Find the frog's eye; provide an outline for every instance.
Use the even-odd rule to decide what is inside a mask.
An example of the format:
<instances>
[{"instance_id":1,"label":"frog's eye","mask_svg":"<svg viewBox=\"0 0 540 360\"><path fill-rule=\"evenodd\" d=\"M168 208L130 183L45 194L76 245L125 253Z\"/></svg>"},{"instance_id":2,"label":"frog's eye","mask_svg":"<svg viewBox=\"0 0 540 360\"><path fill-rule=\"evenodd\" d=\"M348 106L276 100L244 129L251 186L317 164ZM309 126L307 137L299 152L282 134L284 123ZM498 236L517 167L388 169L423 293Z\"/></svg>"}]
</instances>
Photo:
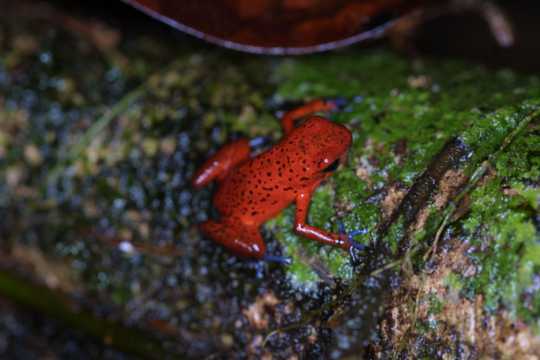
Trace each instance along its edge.
<instances>
[{"instance_id":1,"label":"frog's eye","mask_svg":"<svg viewBox=\"0 0 540 360\"><path fill-rule=\"evenodd\" d=\"M340 163L339 157L338 159L337 159L325 168L324 167L323 172L331 172L335 171L338 167Z\"/></svg>"}]
</instances>

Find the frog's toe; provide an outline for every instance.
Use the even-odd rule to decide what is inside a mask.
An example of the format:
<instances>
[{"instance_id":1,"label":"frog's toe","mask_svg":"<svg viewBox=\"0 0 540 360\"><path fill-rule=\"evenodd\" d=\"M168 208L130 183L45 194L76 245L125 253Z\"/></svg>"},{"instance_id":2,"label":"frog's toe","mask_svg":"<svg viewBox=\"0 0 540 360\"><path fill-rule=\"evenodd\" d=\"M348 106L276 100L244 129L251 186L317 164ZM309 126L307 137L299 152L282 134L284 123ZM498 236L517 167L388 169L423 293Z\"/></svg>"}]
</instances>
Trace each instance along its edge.
<instances>
[{"instance_id":1,"label":"frog's toe","mask_svg":"<svg viewBox=\"0 0 540 360\"><path fill-rule=\"evenodd\" d=\"M354 263L358 261L357 254L357 252L365 252L367 248L367 246L358 242L354 241L354 236L368 233L367 229L357 229L359 230L354 230L346 234L350 247L349 246L349 251L351 258Z\"/></svg>"},{"instance_id":2,"label":"frog's toe","mask_svg":"<svg viewBox=\"0 0 540 360\"><path fill-rule=\"evenodd\" d=\"M338 224L339 233L345 235L350 245L350 247L351 253L353 249L360 251L364 251L365 250L367 246L363 244L359 243L354 240L354 237L358 235L362 235L368 233L368 229L361 229L353 230L349 232L346 232L344 224L340 221Z\"/></svg>"},{"instance_id":3,"label":"frog's toe","mask_svg":"<svg viewBox=\"0 0 540 360\"><path fill-rule=\"evenodd\" d=\"M353 247L356 250L360 251L364 251L365 250L367 246L363 244L359 243L352 239L349 240L349 242L352 250Z\"/></svg>"},{"instance_id":4,"label":"frog's toe","mask_svg":"<svg viewBox=\"0 0 540 360\"><path fill-rule=\"evenodd\" d=\"M335 97L337 98L333 98L326 100L331 103L335 106L337 110L343 110L348 104L349 106L349 100L343 97Z\"/></svg>"},{"instance_id":5,"label":"frog's toe","mask_svg":"<svg viewBox=\"0 0 540 360\"><path fill-rule=\"evenodd\" d=\"M271 138L267 136L260 136L254 138L249 141L249 145L252 151L255 151L265 147L271 144Z\"/></svg>"},{"instance_id":6,"label":"frog's toe","mask_svg":"<svg viewBox=\"0 0 540 360\"><path fill-rule=\"evenodd\" d=\"M355 236L360 235L366 234L368 232L367 229L357 229L359 230L354 230L348 233L347 232L347 237L352 248L361 251L365 250L366 246L366 245L356 242L354 239Z\"/></svg>"},{"instance_id":7,"label":"frog's toe","mask_svg":"<svg viewBox=\"0 0 540 360\"><path fill-rule=\"evenodd\" d=\"M349 239L350 240L352 241L355 236L359 235L363 235L369 232L368 231L367 229L358 229L356 230L350 231L350 232L346 234L348 235Z\"/></svg>"},{"instance_id":8,"label":"frog's toe","mask_svg":"<svg viewBox=\"0 0 540 360\"><path fill-rule=\"evenodd\" d=\"M290 258L276 255L272 255L266 254L260 259L264 261L276 263L284 265L290 265L292 261L291 260Z\"/></svg>"},{"instance_id":9,"label":"frog's toe","mask_svg":"<svg viewBox=\"0 0 540 360\"><path fill-rule=\"evenodd\" d=\"M345 226L343 222L339 221L338 222L338 232L341 234L345 234L346 232Z\"/></svg>"}]
</instances>

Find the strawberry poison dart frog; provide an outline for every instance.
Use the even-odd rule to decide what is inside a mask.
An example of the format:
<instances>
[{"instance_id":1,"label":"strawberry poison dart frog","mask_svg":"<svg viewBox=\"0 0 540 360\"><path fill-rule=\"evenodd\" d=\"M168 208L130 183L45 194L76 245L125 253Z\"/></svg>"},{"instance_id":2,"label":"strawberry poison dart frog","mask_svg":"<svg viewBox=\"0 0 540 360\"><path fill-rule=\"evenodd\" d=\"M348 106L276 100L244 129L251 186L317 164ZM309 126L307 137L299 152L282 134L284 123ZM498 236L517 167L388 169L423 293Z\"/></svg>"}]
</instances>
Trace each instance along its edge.
<instances>
[{"instance_id":1,"label":"strawberry poison dart frog","mask_svg":"<svg viewBox=\"0 0 540 360\"><path fill-rule=\"evenodd\" d=\"M306 221L311 198L316 188L336 170L340 163L344 163L352 140L351 132L344 126L334 123L322 117L312 115L316 112L333 110L337 109L337 101L315 100L301 107L286 113L282 119L282 125L284 136L280 143L252 158L250 143L245 137L224 146L208 159L194 175L192 183L195 188L202 188L215 179L218 183L218 188L213 197L213 203L221 216L219 220L209 220L199 225L205 234L237 255L249 258L274 260L278 257L268 255L259 228L265 222L275 216L292 202L296 203L296 210L294 231L302 236L347 250L361 245L354 242L352 238L358 231L347 234L332 233L309 225ZM305 118L304 122L295 127L295 121Z\"/></svg>"}]
</instances>

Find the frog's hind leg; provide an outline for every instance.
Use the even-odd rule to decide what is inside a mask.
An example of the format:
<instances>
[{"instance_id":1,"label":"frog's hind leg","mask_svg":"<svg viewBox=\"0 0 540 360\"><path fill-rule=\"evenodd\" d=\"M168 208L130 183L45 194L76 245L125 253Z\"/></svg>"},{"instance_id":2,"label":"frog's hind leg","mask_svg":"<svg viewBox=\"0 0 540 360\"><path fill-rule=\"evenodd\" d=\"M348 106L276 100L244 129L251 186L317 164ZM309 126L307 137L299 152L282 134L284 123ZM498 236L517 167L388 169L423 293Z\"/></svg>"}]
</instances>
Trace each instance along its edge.
<instances>
[{"instance_id":1,"label":"frog's hind leg","mask_svg":"<svg viewBox=\"0 0 540 360\"><path fill-rule=\"evenodd\" d=\"M248 258L263 259L266 249L264 242L259 230L258 226L242 224L240 220L236 221L217 222L210 220L200 224L201 230L215 241L234 253L239 256Z\"/></svg>"}]
</instances>

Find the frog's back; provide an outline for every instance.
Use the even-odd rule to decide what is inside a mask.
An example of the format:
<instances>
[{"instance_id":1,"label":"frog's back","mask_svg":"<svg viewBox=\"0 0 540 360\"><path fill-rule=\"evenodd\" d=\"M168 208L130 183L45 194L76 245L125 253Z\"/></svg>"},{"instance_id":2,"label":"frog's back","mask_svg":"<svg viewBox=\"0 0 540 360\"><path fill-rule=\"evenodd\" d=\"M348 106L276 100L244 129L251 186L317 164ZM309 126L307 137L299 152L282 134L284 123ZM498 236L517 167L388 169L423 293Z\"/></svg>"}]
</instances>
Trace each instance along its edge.
<instances>
[{"instance_id":1,"label":"frog's back","mask_svg":"<svg viewBox=\"0 0 540 360\"><path fill-rule=\"evenodd\" d=\"M294 200L296 194L292 186L287 185L294 180L292 174L287 171L287 167L283 166L288 157L283 155L285 151L283 141L257 156L243 163L229 174L220 185L214 197L214 205L222 216L252 217L256 222L265 221L278 213L285 207Z\"/></svg>"}]
</instances>

